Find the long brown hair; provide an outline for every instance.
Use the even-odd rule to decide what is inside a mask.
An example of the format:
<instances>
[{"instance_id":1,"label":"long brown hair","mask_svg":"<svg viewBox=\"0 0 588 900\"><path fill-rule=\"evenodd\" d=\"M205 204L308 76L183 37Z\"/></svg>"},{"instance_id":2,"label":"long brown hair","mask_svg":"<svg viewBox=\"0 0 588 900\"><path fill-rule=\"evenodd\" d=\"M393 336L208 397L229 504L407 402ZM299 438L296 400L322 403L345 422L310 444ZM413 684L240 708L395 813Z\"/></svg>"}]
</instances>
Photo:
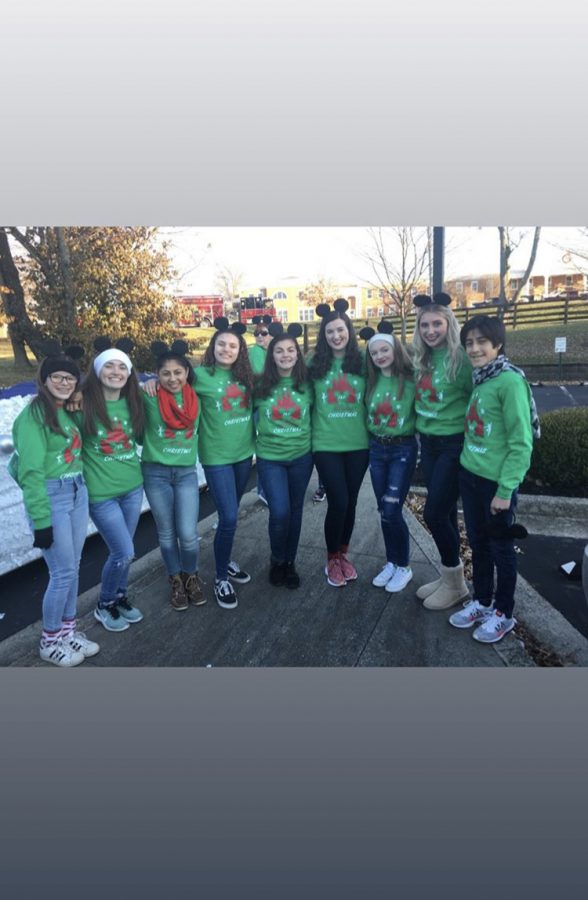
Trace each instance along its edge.
<instances>
[{"instance_id":1,"label":"long brown hair","mask_svg":"<svg viewBox=\"0 0 588 900\"><path fill-rule=\"evenodd\" d=\"M257 398L267 398L272 390L280 381L282 376L280 374L273 357L273 351L277 344L286 340L293 341L296 348L297 358L291 374L294 390L298 392L305 389L309 382L309 377L304 358L296 339L287 333L283 333L274 337L270 343L267 350L264 369L256 385L255 392Z\"/></svg>"},{"instance_id":2,"label":"long brown hair","mask_svg":"<svg viewBox=\"0 0 588 900\"><path fill-rule=\"evenodd\" d=\"M82 385L83 401L83 429L85 433L93 435L97 434L97 421L101 422L104 427L111 431L113 425L109 418L101 382L96 374L92 362L89 372ZM137 376L133 367L125 384L120 391L120 398L127 400L133 431L134 438L140 442L144 429L145 418L143 402Z\"/></svg>"},{"instance_id":3,"label":"long brown hair","mask_svg":"<svg viewBox=\"0 0 588 900\"><path fill-rule=\"evenodd\" d=\"M212 337L204 355L202 362L203 366L209 369L211 375L215 372L217 365L214 354L214 350L216 342L220 335L229 333L237 337L239 344L239 352L236 360L232 365L230 370L235 380L245 387L249 393L252 393L254 385L254 376L249 359L246 343L241 335L231 331L223 330L215 332Z\"/></svg>"},{"instance_id":4,"label":"long brown hair","mask_svg":"<svg viewBox=\"0 0 588 900\"><path fill-rule=\"evenodd\" d=\"M31 401L30 406L33 416L38 423L47 427L53 432L66 437L66 435L59 423L58 418L58 406L55 398L50 392L41 378L41 368L39 367L36 380L37 388L37 394ZM76 390L79 384L79 378L72 391L72 393Z\"/></svg>"},{"instance_id":5,"label":"long brown hair","mask_svg":"<svg viewBox=\"0 0 588 900\"><path fill-rule=\"evenodd\" d=\"M363 360L353 325L344 311L333 310L322 318L316 345L309 368L310 376L316 380L324 378L331 367L334 358L332 349L327 343L325 334L326 326L339 318L346 325L349 335L349 340L345 349L342 365L342 372L359 375L363 374Z\"/></svg>"}]
</instances>

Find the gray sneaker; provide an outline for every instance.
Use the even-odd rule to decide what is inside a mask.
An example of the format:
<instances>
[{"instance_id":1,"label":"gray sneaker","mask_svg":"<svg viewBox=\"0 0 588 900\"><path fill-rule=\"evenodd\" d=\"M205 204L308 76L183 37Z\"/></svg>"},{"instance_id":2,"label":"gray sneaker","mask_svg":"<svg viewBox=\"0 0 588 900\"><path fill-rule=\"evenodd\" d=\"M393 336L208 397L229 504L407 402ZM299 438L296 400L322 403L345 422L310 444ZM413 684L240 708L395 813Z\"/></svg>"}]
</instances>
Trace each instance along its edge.
<instances>
[{"instance_id":1,"label":"gray sneaker","mask_svg":"<svg viewBox=\"0 0 588 900\"><path fill-rule=\"evenodd\" d=\"M484 606L478 600L473 599L464 604L462 609L452 614L449 618L449 623L455 627L463 629L470 627L477 622L482 623L493 613L493 606Z\"/></svg>"}]
</instances>

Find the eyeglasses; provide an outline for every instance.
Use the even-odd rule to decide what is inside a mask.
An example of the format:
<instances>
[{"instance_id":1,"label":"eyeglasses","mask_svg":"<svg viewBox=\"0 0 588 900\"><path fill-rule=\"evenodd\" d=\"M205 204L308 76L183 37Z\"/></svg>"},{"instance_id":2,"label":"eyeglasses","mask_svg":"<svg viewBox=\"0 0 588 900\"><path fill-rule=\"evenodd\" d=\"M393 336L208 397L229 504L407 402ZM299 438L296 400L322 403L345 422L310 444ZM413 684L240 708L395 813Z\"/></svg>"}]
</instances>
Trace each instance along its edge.
<instances>
[{"instance_id":1,"label":"eyeglasses","mask_svg":"<svg viewBox=\"0 0 588 900\"><path fill-rule=\"evenodd\" d=\"M78 380L74 377L69 375L61 375L54 373L49 375L50 381L55 384L63 384L70 385L75 384Z\"/></svg>"},{"instance_id":2,"label":"eyeglasses","mask_svg":"<svg viewBox=\"0 0 588 900\"><path fill-rule=\"evenodd\" d=\"M265 330L264 331L260 331L255 333L255 337L266 336L269 334L269 331Z\"/></svg>"}]
</instances>

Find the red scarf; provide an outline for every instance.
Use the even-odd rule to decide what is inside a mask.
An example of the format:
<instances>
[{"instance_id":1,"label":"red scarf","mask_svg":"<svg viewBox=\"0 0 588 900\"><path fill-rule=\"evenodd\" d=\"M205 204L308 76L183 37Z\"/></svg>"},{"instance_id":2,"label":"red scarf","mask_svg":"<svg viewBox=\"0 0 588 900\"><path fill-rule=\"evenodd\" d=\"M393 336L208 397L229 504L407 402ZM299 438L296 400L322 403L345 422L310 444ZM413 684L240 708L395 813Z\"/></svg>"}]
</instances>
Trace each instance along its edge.
<instances>
[{"instance_id":1,"label":"red scarf","mask_svg":"<svg viewBox=\"0 0 588 900\"><path fill-rule=\"evenodd\" d=\"M190 385L185 384L182 390L182 395L183 409L178 406L173 394L161 388L157 393L159 409L162 418L167 426L176 430L183 430L194 425L196 419L198 414L198 400L194 391Z\"/></svg>"}]
</instances>

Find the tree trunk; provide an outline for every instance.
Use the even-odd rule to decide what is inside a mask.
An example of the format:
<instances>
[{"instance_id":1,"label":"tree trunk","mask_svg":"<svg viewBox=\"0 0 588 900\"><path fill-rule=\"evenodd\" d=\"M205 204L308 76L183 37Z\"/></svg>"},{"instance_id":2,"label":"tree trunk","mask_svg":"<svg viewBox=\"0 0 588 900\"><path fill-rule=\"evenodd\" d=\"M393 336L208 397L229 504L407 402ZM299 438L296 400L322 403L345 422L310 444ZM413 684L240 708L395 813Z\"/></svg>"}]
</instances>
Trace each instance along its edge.
<instances>
[{"instance_id":1,"label":"tree trunk","mask_svg":"<svg viewBox=\"0 0 588 900\"><path fill-rule=\"evenodd\" d=\"M57 240L60 271L62 276L64 293L64 310L65 324L70 327L66 330L72 330L75 322L75 307L74 290L69 249L66 241L63 227L56 227L55 232Z\"/></svg>"},{"instance_id":2,"label":"tree trunk","mask_svg":"<svg viewBox=\"0 0 588 900\"><path fill-rule=\"evenodd\" d=\"M15 356L15 360L27 360L25 346L25 341L38 359L43 355L42 344L44 337L43 333L30 319L27 312L24 297L24 293L17 268L14 261L6 232L0 228L0 280L10 293L2 293L4 310L8 318L9 328L9 333Z\"/></svg>"},{"instance_id":3,"label":"tree trunk","mask_svg":"<svg viewBox=\"0 0 588 900\"><path fill-rule=\"evenodd\" d=\"M541 230L541 226L536 226L534 232L533 242L528 264L525 271L519 287L512 297L513 303L517 300L524 286L527 282L529 278L535 262Z\"/></svg>"},{"instance_id":4,"label":"tree trunk","mask_svg":"<svg viewBox=\"0 0 588 900\"><path fill-rule=\"evenodd\" d=\"M511 253L511 249L509 245L507 230L504 226L498 226L500 245L500 273L499 277L500 281L499 298L502 304L505 304L507 300L506 291L508 286L510 266L509 259Z\"/></svg>"}]
</instances>

